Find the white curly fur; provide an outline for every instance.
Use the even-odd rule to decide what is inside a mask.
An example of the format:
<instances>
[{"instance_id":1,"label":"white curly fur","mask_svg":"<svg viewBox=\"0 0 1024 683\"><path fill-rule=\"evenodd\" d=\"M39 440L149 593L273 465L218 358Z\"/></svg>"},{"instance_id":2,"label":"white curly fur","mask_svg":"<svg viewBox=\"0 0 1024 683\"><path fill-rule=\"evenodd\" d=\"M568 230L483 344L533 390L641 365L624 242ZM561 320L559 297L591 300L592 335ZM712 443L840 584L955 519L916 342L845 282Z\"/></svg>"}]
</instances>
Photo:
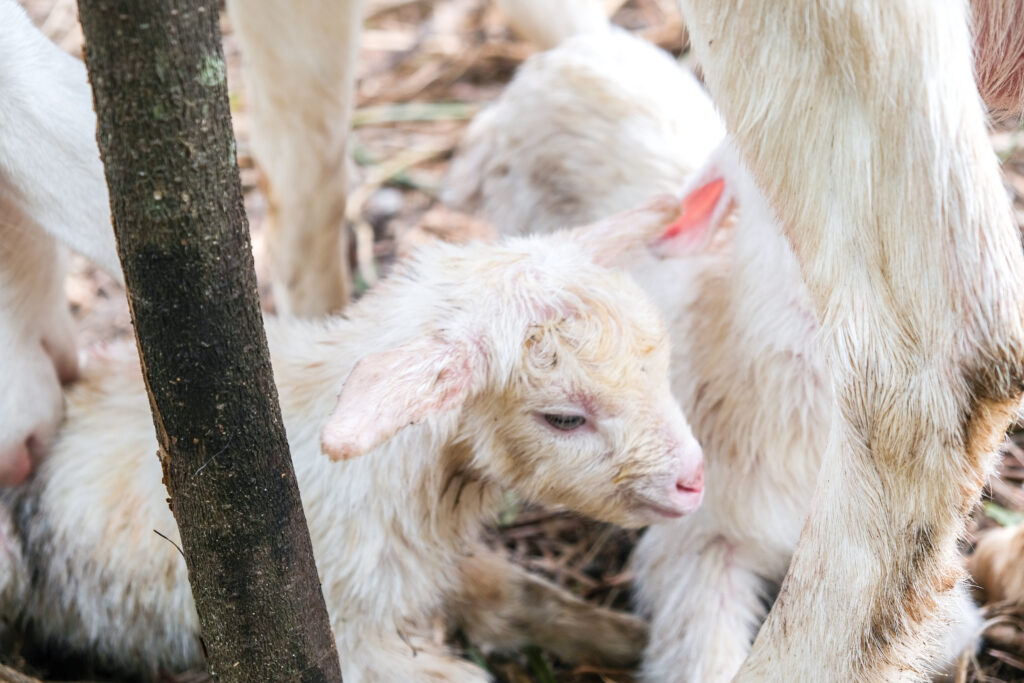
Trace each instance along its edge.
<instances>
[{"instance_id":1,"label":"white curly fur","mask_svg":"<svg viewBox=\"0 0 1024 683\"><path fill-rule=\"evenodd\" d=\"M625 275L594 265L655 237L679 209L670 197L584 230L542 238L521 238L498 247L441 245L424 250L352 308L348 316L318 323L268 319L268 335L285 423L318 568L346 681L486 680L488 675L431 640L431 623L461 595L481 594L479 610L497 589L460 584L475 556L483 553L479 529L497 513L505 486L529 500L558 505L631 527L688 513L701 501L702 454L668 387L668 340L656 310ZM201 664L198 627L181 556L157 531L178 543L176 528L165 499L148 402L132 348L94 359L67 397L67 416L52 450L28 486L7 495L24 542L24 559L32 580L3 607L43 638L141 676ZM560 600L579 627L543 644L572 653L586 647L622 664L637 658L644 629L633 620L582 607L551 589L552 599L538 601L536 621ZM553 428L542 416L549 413L584 416L586 423L568 432ZM478 581L529 586L506 562L505 577L490 569ZM494 635L498 607L489 616L453 615ZM323 454L320 440L332 455L364 456L336 464ZM588 633L603 633L608 642L585 642ZM478 601L462 598L463 613Z\"/></svg>"}]
</instances>

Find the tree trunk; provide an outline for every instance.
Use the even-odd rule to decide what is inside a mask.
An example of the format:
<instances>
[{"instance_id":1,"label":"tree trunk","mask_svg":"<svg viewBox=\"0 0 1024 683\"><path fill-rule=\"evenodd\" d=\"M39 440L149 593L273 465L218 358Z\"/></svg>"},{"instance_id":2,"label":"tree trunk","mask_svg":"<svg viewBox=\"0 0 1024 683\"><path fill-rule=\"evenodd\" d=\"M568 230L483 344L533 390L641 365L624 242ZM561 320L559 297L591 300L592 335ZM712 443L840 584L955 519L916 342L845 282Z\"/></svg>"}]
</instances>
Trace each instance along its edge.
<instances>
[{"instance_id":1,"label":"tree trunk","mask_svg":"<svg viewBox=\"0 0 1024 683\"><path fill-rule=\"evenodd\" d=\"M178 523L211 673L231 681L341 681L340 668L319 583L277 399L261 317L232 133L216 0L80 0L80 14L86 40L86 59L99 120L98 140L105 168L115 229L172 509Z\"/></svg>"}]
</instances>

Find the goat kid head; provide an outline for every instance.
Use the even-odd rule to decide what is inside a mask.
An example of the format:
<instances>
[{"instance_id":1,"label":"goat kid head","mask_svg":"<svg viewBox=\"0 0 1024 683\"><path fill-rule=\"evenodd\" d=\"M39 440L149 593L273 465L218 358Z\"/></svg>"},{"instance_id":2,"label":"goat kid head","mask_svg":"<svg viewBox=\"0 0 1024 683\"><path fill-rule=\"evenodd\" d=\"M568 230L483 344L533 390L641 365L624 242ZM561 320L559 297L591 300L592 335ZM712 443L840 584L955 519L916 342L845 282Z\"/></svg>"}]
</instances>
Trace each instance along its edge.
<instances>
[{"instance_id":1,"label":"goat kid head","mask_svg":"<svg viewBox=\"0 0 1024 683\"><path fill-rule=\"evenodd\" d=\"M423 305L433 309L416 339L361 359L351 372L322 435L323 451L336 460L361 455L380 445L407 426L457 411L458 439L469 446L474 470L534 501L565 506L592 517L631 527L688 514L698 506L703 492L702 452L669 389L668 336L655 307L626 274L605 267L626 263L652 245L680 210L677 198L663 196L642 207L595 224L542 237L517 238L496 246L436 246L420 252L397 277L417 282L424 291Z\"/></svg>"}]
</instances>

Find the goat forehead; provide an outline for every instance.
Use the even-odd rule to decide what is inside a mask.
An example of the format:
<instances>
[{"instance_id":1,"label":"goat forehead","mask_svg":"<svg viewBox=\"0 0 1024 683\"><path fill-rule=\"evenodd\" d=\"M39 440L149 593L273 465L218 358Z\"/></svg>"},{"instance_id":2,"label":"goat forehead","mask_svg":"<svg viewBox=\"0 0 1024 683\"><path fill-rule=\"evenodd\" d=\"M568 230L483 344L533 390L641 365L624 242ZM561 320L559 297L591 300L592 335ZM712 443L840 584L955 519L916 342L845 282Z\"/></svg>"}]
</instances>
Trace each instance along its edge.
<instances>
[{"instance_id":1,"label":"goat forehead","mask_svg":"<svg viewBox=\"0 0 1024 683\"><path fill-rule=\"evenodd\" d=\"M617 374L643 372L656 367L662 371L667 363L667 333L659 317L640 300L618 302L606 300L591 299L574 315L562 321L557 330L562 342L584 366L600 369Z\"/></svg>"}]
</instances>

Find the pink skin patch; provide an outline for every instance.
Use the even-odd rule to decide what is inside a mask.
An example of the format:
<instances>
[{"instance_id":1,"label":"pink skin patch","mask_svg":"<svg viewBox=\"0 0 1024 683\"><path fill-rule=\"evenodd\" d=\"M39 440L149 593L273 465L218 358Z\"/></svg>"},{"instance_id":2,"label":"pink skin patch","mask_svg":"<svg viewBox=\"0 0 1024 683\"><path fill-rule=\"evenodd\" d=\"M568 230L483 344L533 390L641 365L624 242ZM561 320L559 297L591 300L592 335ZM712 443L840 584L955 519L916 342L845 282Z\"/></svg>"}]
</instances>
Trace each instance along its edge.
<instances>
[{"instance_id":1,"label":"pink skin patch","mask_svg":"<svg viewBox=\"0 0 1024 683\"><path fill-rule=\"evenodd\" d=\"M725 188L725 179L718 178L700 187L687 195L683 200L679 217L669 225L661 236L661 240L668 240L699 227L710 220Z\"/></svg>"},{"instance_id":2,"label":"pink skin patch","mask_svg":"<svg viewBox=\"0 0 1024 683\"><path fill-rule=\"evenodd\" d=\"M32 471L32 463L28 447L24 442L13 448L0 454L0 486L15 486L25 483Z\"/></svg>"}]
</instances>

